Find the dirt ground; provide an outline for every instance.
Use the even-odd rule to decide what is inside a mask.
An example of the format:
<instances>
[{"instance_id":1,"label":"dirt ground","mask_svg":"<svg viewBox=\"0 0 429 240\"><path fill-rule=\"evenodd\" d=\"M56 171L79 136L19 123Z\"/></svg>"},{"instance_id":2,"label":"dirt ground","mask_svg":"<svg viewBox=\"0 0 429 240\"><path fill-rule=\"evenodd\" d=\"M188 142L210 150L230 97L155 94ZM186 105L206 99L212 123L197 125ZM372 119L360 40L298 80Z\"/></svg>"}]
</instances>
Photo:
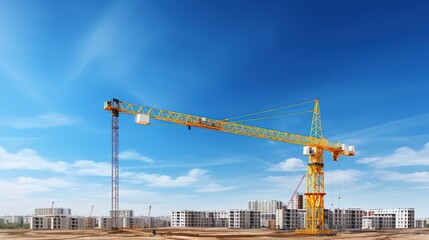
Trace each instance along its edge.
<instances>
[{"instance_id":1,"label":"dirt ground","mask_svg":"<svg viewBox=\"0 0 429 240\"><path fill-rule=\"evenodd\" d=\"M292 231L283 231L259 229L260 230L252 230L217 228L158 228L156 236L152 236L152 231L148 229L124 229L119 232L112 232L104 230L34 230L14 230L0 229L0 239L10 239L19 240L36 239L40 240L57 239L77 239L81 240L85 239L89 240L102 239L112 240L131 239L147 239L156 240L160 239L183 240L194 240L198 239L209 240L224 240L228 239L239 240L265 240L296 239L304 240L307 239L318 239L322 240L333 239L387 239L429 239L429 229L404 229L369 232L356 231L352 232L339 232L334 236L323 236L319 237L311 236L298 236Z\"/></svg>"}]
</instances>

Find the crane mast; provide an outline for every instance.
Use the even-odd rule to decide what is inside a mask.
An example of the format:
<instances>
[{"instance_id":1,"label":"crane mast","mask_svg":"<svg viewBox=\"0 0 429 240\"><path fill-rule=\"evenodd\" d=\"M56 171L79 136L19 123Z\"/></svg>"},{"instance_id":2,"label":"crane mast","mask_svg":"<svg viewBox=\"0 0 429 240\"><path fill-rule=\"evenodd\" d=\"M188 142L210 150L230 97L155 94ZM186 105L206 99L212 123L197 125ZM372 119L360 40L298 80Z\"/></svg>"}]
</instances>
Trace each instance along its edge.
<instances>
[{"instance_id":1,"label":"crane mast","mask_svg":"<svg viewBox=\"0 0 429 240\"><path fill-rule=\"evenodd\" d=\"M112 226L112 230L118 230L119 228L118 218L119 204L119 112L116 108L111 110L112 116L112 192L111 203L112 211L111 209ZM113 107L117 107L120 102L119 100L114 99L110 102Z\"/></svg>"},{"instance_id":2,"label":"crane mast","mask_svg":"<svg viewBox=\"0 0 429 240\"><path fill-rule=\"evenodd\" d=\"M324 175L323 171L324 167L324 150L328 151L332 153L334 161L338 160L340 155L349 156L355 155L355 150L354 146L347 146L338 142L331 142L327 139L323 138L319 103L317 99L315 101L310 132L310 136L306 136L282 131L269 129L232 122L225 120L219 120L167 110L123 102L113 98L113 100L104 102L104 109L112 112L112 210L115 226L117 230L115 210L118 210L119 200L118 148L119 132L118 120L119 112L136 116L136 123L146 125L150 124L150 118L186 126L190 129L195 127L226 132L241 135L300 145L304 146L304 155L309 155L309 160L306 177L306 199L305 203L306 207L306 224L305 229L296 231L301 234L332 234L331 230L325 229L324 222Z\"/></svg>"}]
</instances>

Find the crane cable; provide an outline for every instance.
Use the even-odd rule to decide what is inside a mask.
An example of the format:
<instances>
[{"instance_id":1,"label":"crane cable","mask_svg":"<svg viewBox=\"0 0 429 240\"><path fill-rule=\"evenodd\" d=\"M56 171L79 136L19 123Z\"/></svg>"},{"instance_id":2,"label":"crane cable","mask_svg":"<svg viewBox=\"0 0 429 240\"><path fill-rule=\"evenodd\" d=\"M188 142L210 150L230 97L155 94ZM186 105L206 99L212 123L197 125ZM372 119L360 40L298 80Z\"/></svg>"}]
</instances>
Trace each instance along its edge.
<instances>
[{"instance_id":1,"label":"crane cable","mask_svg":"<svg viewBox=\"0 0 429 240\"><path fill-rule=\"evenodd\" d=\"M332 163L331 168L331 186L332 190L331 197L332 198L331 201L331 210L335 211L333 210L335 210L334 205L334 163Z\"/></svg>"},{"instance_id":2,"label":"crane cable","mask_svg":"<svg viewBox=\"0 0 429 240\"><path fill-rule=\"evenodd\" d=\"M227 118L223 119L226 121L233 119L241 118L255 115L264 113L276 111L284 109L298 106L306 104L317 101L315 100L310 100L312 101L308 101L300 103L290 105L282 106L284 107L275 108L267 110L257 112L253 113L251 113L239 116Z\"/></svg>"},{"instance_id":3,"label":"crane cable","mask_svg":"<svg viewBox=\"0 0 429 240\"><path fill-rule=\"evenodd\" d=\"M263 117L259 118L247 119L243 120L235 121L236 123L252 121L268 119L274 118L278 118L286 116L290 116L302 114L311 113L313 112L313 110L309 110L309 111L298 112L294 113L284 114L272 116Z\"/></svg>"},{"instance_id":4,"label":"crane cable","mask_svg":"<svg viewBox=\"0 0 429 240\"><path fill-rule=\"evenodd\" d=\"M264 113L271 112L294 107L311 103L311 102L315 102L317 100L310 100L312 101L308 101L285 106L257 112L229 118L225 118L224 121L228 121L228 120L246 117ZM247 119L235 121L236 123L254 121L267 119L278 118L286 116L290 116L302 114L311 113L313 112L313 110L309 110L307 111L298 112L292 113L284 114L272 116L268 116L259 118ZM171 124L151 124L151 126L181 126L183 125L172 123L174 124L169 123Z\"/></svg>"},{"instance_id":5,"label":"crane cable","mask_svg":"<svg viewBox=\"0 0 429 240\"><path fill-rule=\"evenodd\" d=\"M339 167L338 174L339 178L338 197L339 205L338 203L339 207L340 210L341 206L341 161L339 161Z\"/></svg>"}]
</instances>

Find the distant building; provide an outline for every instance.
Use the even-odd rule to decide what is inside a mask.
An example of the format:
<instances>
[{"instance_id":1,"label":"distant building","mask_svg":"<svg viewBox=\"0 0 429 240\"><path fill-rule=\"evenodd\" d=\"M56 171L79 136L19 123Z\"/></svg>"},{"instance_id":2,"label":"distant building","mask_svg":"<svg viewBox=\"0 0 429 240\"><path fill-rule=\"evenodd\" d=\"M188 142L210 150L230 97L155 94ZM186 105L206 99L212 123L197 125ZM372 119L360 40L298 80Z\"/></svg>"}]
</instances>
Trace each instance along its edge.
<instances>
[{"instance_id":1,"label":"distant building","mask_svg":"<svg viewBox=\"0 0 429 240\"><path fill-rule=\"evenodd\" d=\"M228 213L224 211L204 211L184 210L179 211L173 211L171 214L171 226L174 227L226 227L227 220L228 216Z\"/></svg>"},{"instance_id":2,"label":"distant building","mask_svg":"<svg viewBox=\"0 0 429 240\"><path fill-rule=\"evenodd\" d=\"M163 227L169 227L171 226L171 222L170 217L165 217L162 216L158 217L150 217L150 222L151 222L150 226L154 228Z\"/></svg>"},{"instance_id":3,"label":"distant building","mask_svg":"<svg viewBox=\"0 0 429 240\"><path fill-rule=\"evenodd\" d=\"M95 228L102 229L111 229L112 223L112 218L110 217L96 217L95 224Z\"/></svg>"},{"instance_id":4,"label":"distant building","mask_svg":"<svg viewBox=\"0 0 429 240\"><path fill-rule=\"evenodd\" d=\"M395 215L393 214L386 214L382 216L373 215L369 216L367 215L362 217L362 225L361 229L364 230L379 230L394 229L395 227Z\"/></svg>"},{"instance_id":5,"label":"distant building","mask_svg":"<svg viewBox=\"0 0 429 240\"><path fill-rule=\"evenodd\" d=\"M117 210L117 217L120 218L130 218L134 217L134 211L132 210ZM110 217L113 217L113 211L110 211Z\"/></svg>"},{"instance_id":6,"label":"distant building","mask_svg":"<svg viewBox=\"0 0 429 240\"><path fill-rule=\"evenodd\" d=\"M261 213L260 211L250 210L246 210L232 209L230 210L229 211L229 228L249 229L250 228L260 228L261 224Z\"/></svg>"},{"instance_id":7,"label":"distant building","mask_svg":"<svg viewBox=\"0 0 429 240\"><path fill-rule=\"evenodd\" d=\"M415 220L415 228L425 228L428 223L429 225L429 218L419 218Z\"/></svg>"},{"instance_id":8,"label":"distant building","mask_svg":"<svg viewBox=\"0 0 429 240\"><path fill-rule=\"evenodd\" d=\"M47 229L51 229L51 219L48 217L39 217L35 216L34 218L33 216L30 222L30 229L37 230Z\"/></svg>"},{"instance_id":9,"label":"distant building","mask_svg":"<svg viewBox=\"0 0 429 240\"><path fill-rule=\"evenodd\" d=\"M96 222L96 217L85 217L85 229L91 229L95 228Z\"/></svg>"},{"instance_id":10,"label":"distant building","mask_svg":"<svg viewBox=\"0 0 429 240\"><path fill-rule=\"evenodd\" d=\"M415 220L415 212L414 208L399 208L395 209L377 209L369 210L367 214L369 216L394 216L395 220L395 228L414 228Z\"/></svg>"},{"instance_id":11,"label":"distant building","mask_svg":"<svg viewBox=\"0 0 429 240\"><path fill-rule=\"evenodd\" d=\"M276 212L276 227L277 229L286 230L294 230L302 227L300 223L300 218L303 216L299 214L299 210L297 209L289 209L283 208L281 209L277 209Z\"/></svg>"},{"instance_id":12,"label":"distant building","mask_svg":"<svg viewBox=\"0 0 429 240\"><path fill-rule=\"evenodd\" d=\"M0 217L0 222L3 223L12 223L17 224L22 227L23 227L24 223L24 216L4 216Z\"/></svg>"},{"instance_id":13,"label":"distant building","mask_svg":"<svg viewBox=\"0 0 429 240\"><path fill-rule=\"evenodd\" d=\"M248 208L249 210L258 211L261 213L261 227L267 227L269 226L269 222L272 221L274 222L276 219L276 210L282 208L282 201L278 200L250 200L248 204Z\"/></svg>"},{"instance_id":14,"label":"distant building","mask_svg":"<svg viewBox=\"0 0 429 240\"><path fill-rule=\"evenodd\" d=\"M350 208L348 209L334 209L332 213L333 213L332 229L340 230L344 230L361 229L362 227L362 218L365 214L365 211L358 208Z\"/></svg>"},{"instance_id":15,"label":"distant building","mask_svg":"<svg viewBox=\"0 0 429 240\"><path fill-rule=\"evenodd\" d=\"M41 217L42 216L71 216L71 209L67 208L36 208L35 211L35 216Z\"/></svg>"},{"instance_id":16,"label":"distant building","mask_svg":"<svg viewBox=\"0 0 429 240\"><path fill-rule=\"evenodd\" d=\"M289 207L291 209L304 209L304 198L303 194L301 194L297 193L291 200L291 204L290 202Z\"/></svg>"},{"instance_id":17,"label":"distant building","mask_svg":"<svg viewBox=\"0 0 429 240\"><path fill-rule=\"evenodd\" d=\"M41 229L83 229L85 226L85 219L78 217L71 217L71 209L65 208L35 208L35 214L30 220L30 229L36 229L34 230Z\"/></svg>"}]
</instances>

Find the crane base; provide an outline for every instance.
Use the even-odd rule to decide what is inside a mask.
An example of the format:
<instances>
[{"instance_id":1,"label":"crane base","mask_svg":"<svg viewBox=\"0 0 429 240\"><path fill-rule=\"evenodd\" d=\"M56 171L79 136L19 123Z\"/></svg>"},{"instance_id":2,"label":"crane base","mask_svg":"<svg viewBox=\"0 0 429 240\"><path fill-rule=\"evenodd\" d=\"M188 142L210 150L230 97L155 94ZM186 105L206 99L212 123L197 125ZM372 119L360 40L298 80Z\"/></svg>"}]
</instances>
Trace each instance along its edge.
<instances>
[{"instance_id":1,"label":"crane base","mask_svg":"<svg viewBox=\"0 0 429 240\"><path fill-rule=\"evenodd\" d=\"M309 229L298 229L294 231L296 232L295 233L299 235L309 235L326 236L333 236L337 233L331 230L327 230Z\"/></svg>"}]
</instances>

